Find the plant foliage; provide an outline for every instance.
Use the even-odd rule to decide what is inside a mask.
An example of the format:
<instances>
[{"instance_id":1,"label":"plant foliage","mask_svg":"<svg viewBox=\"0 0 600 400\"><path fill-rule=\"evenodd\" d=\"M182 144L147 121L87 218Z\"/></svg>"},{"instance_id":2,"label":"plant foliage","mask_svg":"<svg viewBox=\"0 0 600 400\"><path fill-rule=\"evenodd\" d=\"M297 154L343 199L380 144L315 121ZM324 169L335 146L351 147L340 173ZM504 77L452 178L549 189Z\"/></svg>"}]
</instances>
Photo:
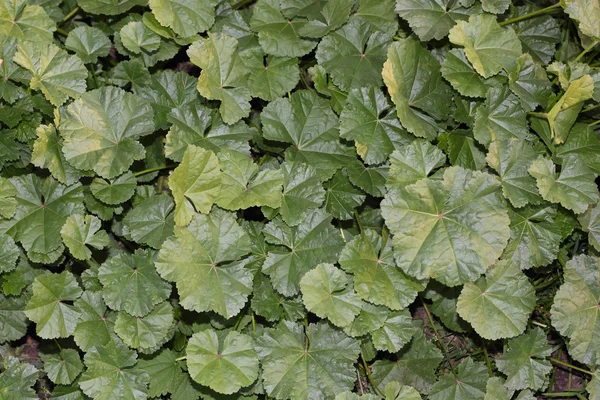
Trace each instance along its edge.
<instances>
[{"instance_id":1,"label":"plant foliage","mask_svg":"<svg viewBox=\"0 0 600 400\"><path fill-rule=\"evenodd\" d=\"M600 399L600 130L600 2L594 0L195 0L0 0L0 399L128 400L159 399L509 400L559 397Z\"/></svg>"}]
</instances>

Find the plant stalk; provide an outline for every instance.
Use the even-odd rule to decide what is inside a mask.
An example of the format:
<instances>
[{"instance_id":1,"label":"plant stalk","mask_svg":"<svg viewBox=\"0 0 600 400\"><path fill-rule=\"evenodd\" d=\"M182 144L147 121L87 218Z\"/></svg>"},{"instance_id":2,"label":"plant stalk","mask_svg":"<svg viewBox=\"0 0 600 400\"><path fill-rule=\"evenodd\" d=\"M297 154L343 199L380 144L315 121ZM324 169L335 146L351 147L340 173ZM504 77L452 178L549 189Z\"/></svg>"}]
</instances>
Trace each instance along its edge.
<instances>
[{"instance_id":1,"label":"plant stalk","mask_svg":"<svg viewBox=\"0 0 600 400\"><path fill-rule=\"evenodd\" d=\"M499 23L500 26L503 26L518 22L532 18L537 16L542 15L553 12L556 8L557 9L561 7L560 2L551 6L538 10L532 12L524 15L509 19L505 21Z\"/></svg>"},{"instance_id":2,"label":"plant stalk","mask_svg":"<svg viewBox=\"0 0 600 400\"><path fill-rule=\"evenodd\" d=\"M436 328L432 317L428 307L426 303L421 296L419 296L426 312L428 319L433 331L437 341L439 342L445 358L449 365L452 373L457 378L457 375L453 365L448 354L447 348L445 344L442 340Z\"/></svg>"},{"instance_id":3,"label":"plant stalk","mask_svg":"<svg viewBox=\"0 0 600 400\"><path fill-rule=\"evenodd\" d=\"M161 167L155 167L136 172L133 174L135 178L136 177L149 173L157 171L167 169L174 168L177 166L174 164L170 164L172 165L159 166Z\"/></svg>"},{"instance_id":4,"label":"plant stalk","mask_svg":"<svg viewBox=\"0 0 600 400\"><path fill-rule=\"evenodd\" d=\"M573 365L558 359L552 357L548 359L553 363L558 364L564 366L583 373L593 376L595 375L594 373L590 371Z\"/></svg>"},{"instance_id":5,"label":"plant stalk","mask_svg":"<svg viewBox=\"0 0 600 400\"><path fill-rule=\"evenodd\" d=\"M380 390L378 386L373 380L370 371L369 367L364 357L362 350L360 354L362 362L367 378L373 387L376 392L381 396L385 397L385 394Z\"/></svg>"}]
</instances>

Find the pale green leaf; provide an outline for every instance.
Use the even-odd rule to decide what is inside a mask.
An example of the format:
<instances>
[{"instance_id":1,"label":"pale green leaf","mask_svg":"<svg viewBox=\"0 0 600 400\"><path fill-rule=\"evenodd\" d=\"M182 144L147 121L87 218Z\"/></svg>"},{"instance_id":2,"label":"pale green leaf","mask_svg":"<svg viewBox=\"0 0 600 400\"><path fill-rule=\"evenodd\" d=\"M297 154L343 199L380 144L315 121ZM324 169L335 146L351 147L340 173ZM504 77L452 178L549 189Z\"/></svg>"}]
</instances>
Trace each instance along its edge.
<instances>
[{"instance_id":1,"label":"pale green leaf","mask_svg":"<svg viewBox=\"0 0 600 400\"><path fill-rule=\"evenodd\" d=\"M161 41L160 37L148 28L141 22L131 21L120 30L120 36L121 42L126 49L133 53L138 54L143 51L148 52L154 52L160 47Z\"/></svg>"},{"instance_id":2,"label":"pale green leaf","mask_svg":"<svg viewBox=\"0 0 600 400\"><path fill-rule=\"evenodd\" d=\"M188 227L177 227L173 236L163 243L155 268L164 279L175 282L177 287L180 303L184 308L200 312L213 310L227 319L235 315L243 308L252 289L252 272L245 267L249 259L239 260L251 251L250 238L235 220L232 214L215 208L209 215L196 214ZM182 247L188 250L182 252Z\"/></svg>"},{"instance_id":3,"label":"pale green leaf","mask_svg":"<svg viewBox=\"0 0 600 400\"><path fill-rule=\"evenodd\" d=\"M30 88L42 91L47 100L55 106L60 106L69 98L77 98L86 92L86 80L88 72L83 63L77 56L69 54L54 44L43 44L32 42L23 42L19 46L13 61L30 72L32 76L30 83Z\"/></svg>"},{"instance_id":4,"label":"pale green leaf","mask_svg":"<svg viewBox=\"0 0 600 400\"><path fill-rule=\"evenodd\" d=\"M133 174L129 171L124 174L108 182L101 178L95 178L90 185L90 189L93 195L99 200L109 205L118 205L130 199L134 193L137 185L137 181Z\"/></svg>"},{"instance_id":5,"label":"pale green leaf","mask_svg":"<svg viewBox=\"0 0 600 400\"><path fill-rule=\"evenodd\" d=\"M413 325L411 315L407 310L393 312L389 315L382 327L375 330L371 333L373 344L377 350L386 351L392 353L397 353L410 341L413 335L420 327Z\"/></svg>"},{"instance_id":6,"label":"pale green leaf","mask_svg":"<svg viewBox=\"0 0 600 400\"><path fill-rule=\"evenodd\" d=\"M471 15L468 22L460 21L450 30L449 37L450 42L464 47L467 58L471 63L477 72L485 78L498 74L503 69L509 72L513 67L521 53L521 44L515 32L510 28L506 28L500 27L495 17L487 14Z\"/></svg>"},{"instance_id":7,"label":"pale green leaf","mask_svg":"<svg viewBox=\"0 0 600 400\"><path fill-rule=\"evenodd\" d=\"M552 365L546 358L552 354L552 347L547 343L546 334L538 326L532 330L516 338L512 339L508 342L508 349L496 361L499 370L507 376L507 380L505 384L510 390L519 390L529 388L537 391L545 388L548 383L548 376L552 369Z\"/></svg>"},{"instance_id":8,"label":"pale green leaf","mask_svg":"<svg viewBox=\"0 0 600 400\"><path fill-rule=\"evenodd\" d=\"M133 254L121 253L110 258L99 267L98 278L104 288L102 292L106 304L113 309L119 311L125 311L134 316L140 317L146 315L154 309L157 304L167 299L171 292L171 285L161 279L155 270L156 251L139 249Z\"/></svg>"},{"instance_id":9,"label":"pale green leaf","mask_svg":"<svg viewBox=\"0 0 600 400\"><path fill-rule=\"evenodd\" d=\"M350 140L354 140L357 152L366 164L378 164L385 161L393 150L407 145L414 139L402 127L393 112L383 92L374 86L352 90L349 95L340 117L340 137Z\"/></svg>"},{"instance_id":10,"label":"pale green leaf","mask_svg":"<svg viewBox=\"0 0 600 400\"><path fill-rule=\"evenodd\" d=\"M344 270L354 275L354 287L360 298L375 304L384 305L394 310L406 308L416 297L418 292L424 289L424 284L408 276L396 266L393 257L392 247L390 240L384 243L381 237L374 230L365 230L361 235L357 235L353 240L348 242L340 254L339 263Z\"/></svg>"},{"instance_id":11,"label":"pale green leaf","mask_svg":"<svg viewBox=\"0 0 600 400\"><path fill-rule=\"evenodd\" d=\"M587 208L589 204L597 203L598 197L598 189L595 183L596 175L578 158L574 155L569 155L564 158L560 173L557 173L555 164L551 161L541 156L532 163L528 171L532 176L536 178L537 186L541 195L545 200L556 203L559 203L566 208L574 211L577 213L583 213Z\"/></svg>"},{"instance_id":12,"label":"pale green leaf","mask_svg":"<svg viewBox=\"0 0 600 400\"><path fill-rule=\"evenodd\" d=\"M535 180L527 172L532 162L536 159L537 153L529 143L524 140L513 138L505 140L497 140L491 143L489 147L489 152L486 159L489 166L495 170L500 177L503 193L505 197L509 200L514 207L522 207L528 204L540 204L542 201L536 187Z\"/></svg>"},{"instance_id":13,"label":"pale green leaf","mask_svg":"<svg viewBox=\"0 0 600 400\"><path fill-rule=\"evenodd\" d=\"M483 400L485 395L488 376L488 370L483 362L473 361L471 357L467 357L460 362L455 368L456 372L456 376L450 372L440 376L438 382L436 382L431 391L429 397L432 400L445 400L449 399L460 400Z\"/></svg>"},{"instance_id":14,"label":"pale green leaf","mask_svg":"<svg viewBox=\"0 0 600 400\"><path fill-rule=\"evenodd\" d=\"M81 172L74 168L66 161L65 156L62 151L62 145L60 142L60 138L53 125L41 125L36 129L37 137L33 145L33 151L31 157L31 162L36 166L42 168L47 168L55 179L64 184L71 185L78 181L81 176Z\"/></svg>"},{"instance_id":15,"label":"pale green leaf","mask_svg":"<svg viewBox=\"0 0 600 400\"><path fill-rule=\"evenodd\" d=\"M435 121L446 117L449 111L450 89L442 80L439 63L431 53L422 47L420 43L413 39L403 39L393 43L388 49L388 58L384 65L382 75L392 100L395 104L400 121L407 130L417 136L432 140L437 137L442 128Z\"/></svg>"},{"instance_id":16,"label":"pale green leaf","mask_svg":"<svg viewBox=\"0 0 600 400\"><path fill-rule=\"evenodd\" d=\"M63 153L67 161L76 168L83 170L93 170L103 178L112 178L122 174L130 167L134 160L143 159L145 152L143 146L138 142L138 138L152 133L155 129L150 105L140 98L119 88L109 86L88 92L79 99L60 110L60 123L58 127L60 134L64 140Z\"/></svg>"},{"instance_id":17,"label":"pale green leaf","mask_svg":"<svg viewBox=\"0 0 600 400\"><path fill-rule=\"evenodd\" d=\"M360 351L358 342L326 324L321 323L308 325L305 330L303 326L285 320L275 328L267 328L261 336L257 338L255 346L263 369L264 386L267 394L272 397L281 399L288 398L311 400L325 396L332 397L341 392L351 390L354 386L356 375L354 364Z\"/></svg>"},{"instance_id":18,"label":"pale green leaf","mask_svg":"<svg viewBox=\"0 0 600 400\"><path fill-rule=\"evenodd\" d=\"M446 160L444 153L430 143L422 140L416 140L410 144L402 147L396 150L391 154L390 159L391 164L386 182L386 185L390 191L394 189L401 190L407 186L427 177L433 170L443 166Z\"/></svg>"},{"instance_id":19,"label":"pale green leaf","mask_svg":"<svg viewBox=\"0 0 600 400\"><path fill-rule=\"evenodd\" d=\"M75 306L65 303L73 301L77 299L81 296L82 292L74 275L67 270L59 274L48 273L37 277L33 284L33 295L29 301L25 308L25 313L29 319L36 323L36 332L40 337L48 339L63 337L67 337L73 334L80 315L80 313Z\"/></svg>"},{"instance_id":20,"label":"pale green leaf","mask_svg":"<svg viewBox=\"0 0 600 400\"><path fill-rule=\"evenodd\" d=\"M385 307L374 305L366 302L362 302L359 314L354 318L350 324L343 327L343 331L347 334L353 337L360 337L380 328L383 326L391 311Z\"/></svg>"},{"instance_id":21,"label":"pale green leaf","mask_svg":"<svg viewBox=\"0 0 600 400\"><path fill-rule=\"evenodd\" d=\"M300 72L297 58L279 57L270 55L264 58L262 51L257 49L253 51L245 52L244 57L250 70L250 74L247 84L252 96L260 98L267 101L272 101L292 91L296 86L300 78Z\"/></svg>"},{"instance_id":22,"label":"pale green leaf","mask_svg":"<svg viewBox=\"0 0 600 400\"><path fill-rule=\"evenodd\" d=\"M252 384L258 376L259 366L256 352L253 346L253 341L251 336L232 331L225 336L219 336L213 329L207 329L194 334L190 339L186 350L188 370L193 380L201 384L209 387L219 393L230 394Z\"/></svg>"},{"instance_id":23,"label":"pale green leaf","mask_svg":"<svg viewBox=\"0 0 600 400\"><path fill-rule=\"evenodd\" d=\"M173 308L167 301L159 304L149 313L142 317L133 316L125 312L119 312L115 322L114 331L129 347L136 349L151 349L164 343L167 338L170 328L174 321Z\"/></svg>"},{"instance_id":24,"label":"pale green leaf","mask_svg":"<svg viewBox=\"0 0 600 400\"><path fill-rule=\"evenodd\" d=\"M60 350L58 354L42 354L41 358L44 363L44 369L53 383L61 385L67 385L72 383L83 370L83 364L77 351L73 349L66 348Z\"/></svg>"},{"instance_id":25,"label":"pale green leaf","mask_svg":"<svg viewBox=\"0 0 600 400\"><path fill-rule=\"evenodd\" d=\"M221 190L221 185L222 179L217 156L211 151L193 145L189 145L184 154L182 161L169 178L169 186L172 191L176 206L175 209L175 223L178 225L187 225L192 219L196 211L206 214L210 211L213 204L218 197Z\"/></svg>"},{"instance_id":26,"label":"pale green leaf","mask_svg":"<svg viewBox=\"0 0 600 400\"><path fill-rule=\"evenodd\" d=\"M442 179L422 179L402 190L395 190L388 193L381 205L382 213L391 232L395 235L393 240L396 262L406 273L419 279L431 277L449 286L455 286L475 279L497 260L507 243L509 236L509 221L505 203L499 191L500 186L498 181L488 174L455 167L445 169Z\"/></svg>"},{"instance_id":27,"label":"pale green leaf","mask_svg":"<svg viewBox=\"0 0 600 400\"><path fill-rule=\"evenodd\" d=\"M21 363L17 357L8 356L4 362L5 369L0 374L0 397L4 400L35 400L39 398L32 387L36 382L38 378L39 372L34 365L27 363Z\"/></svg>"},{"instance_id":28,"label":"pale green leaf","mask_svg":"<svg viewBox=\"0 0 600 400\"><path fill-rule=\"evenodd\" d=\"M178 35L184 37L189 37L205 31L211 27L215 20L215 12L214 5L215 1L211 0L207 1L201 0L150 0L149 5L158 22L164 26L169 27Z\"/></svg>"},{"instance_id":29,"label":"pale green leaf","mask_svg":"<svg viewBox=\"0 0 600 400\"><path fill-rule=\"evenodd\" d=\"M172 198L165 194L151 196L138 204L135 204L133 209L128 212L122 222L122 234L129 239L141 244L146 244L156 249L158 249L167 238L172 235L174 224L174 215L173 211L175 206Z\"/></svg>"},{"instance_id":30,"label":"pale green leaf","mask_svg":"<svg viewBox=\"0 0 600 400\"><path fill-rule=\"evenodd\" d=\"M125 400L145 400L149 378L148 374L136 366L137 354L122 344L91 348L84 356L84 362L87 368L79 380L79 385L85 394L95 399L112 399L118 392L118 399Z\"/></svg>"},{"instance_id":31,"label":"pale green leaf","mask_svg":"<svg viewBox=\"0 0 600 400\"><path fill-rule=\"evenodd\" d=\"M348 326L360 311L361 307L361 302L352 285L350 277L332 264L323 263L318 265L313 269L305 274L300 281L299 285L302 292L302 297L307 310L324 319L327 318L335 325L339 327Z\"/></svg>"},{"instance_id":32,"label":"pale green leaf","mask_svg":"<svg viewBox=\"0 0 600 400\"><path fill-rule=\"evenodd\" d=\"M564 143L583 106L583 102L592 98L594 89L594 81L590 75L585 75L580 78L572 81L566 91L547 114L547 117L554 140L556 144Z\"/></svg>"},{"instance_id":33,"label":"pale green leaf","mask_svg":"<svg viewBox=\"0 0 600 400\"><path fill-rule=\"evenodd\" d=\"M337 261L337 257L343 246L343 240L339 232L331 223L331 216L323 211L316 210L296 227L291 227L284 223L281 219L277 218L270 222L263 231L267 242L279 246L270 251L262 267L262 271L270 277L274 287L277 291L286 296L291 296L297 294L299 290L299 283L302 277L319 263L332 263Z\"/></svg>"},{"instance_id":34,"label":"pale green leaf","mask_svg":"<svg viewBox=\"0 0 600 400\"><path fill-rule=\"evenodd\" d=\"M210 100L221 100L220 112L224 122L231 124L249 115L251 95L245 84L249 71L243 63L243 59L239 56L238 41L234 38L220 33L210 34L208 38L195 42L188 48L187 53L192 63L202 68L197 87L200 94Z\"/></svg>"},{"instance_id":35,"label":"pale green leaf","mask_svg":"<svg viewBox=\"0 0 600 400\"><path fill-rule=\"evenodd\" d=\"M596 40L600 40L600 2L597 0L564 0L564 6L565 12L573 19L579 21L579 29L584 34L592 37Z\"/></svg>"},{"instance_id":36,"label":"pale green leaf","mask_svg":"<svg viewBox=\"0 0 600 400\"><path fill-rule=\"evenodd\" d=\"M65 47L70 50L75 52L84 63L93 63L97 62L98 58L108 56L112 43L106 34L98 28L82 25L70 31L65 43Z\"/></svg>"},{"instance_id":37,"label":"pale green leaf","mask_svg":"<svg viewBox=\"0 0 600 400\"><path fill-rule=\"evenodd\" d=\"M223 150L217 155L221 172L221 190L215 202L219 207L229 210L235 210L258 206L265 206L275 208L280 207L282 200L281 192L283 182L282 173L277 170L265 169L259 172L259 167L247 156L238 152L229 150Z\"/></svg>"},{"instance_id":38,"label":"pale green leaf","mask_svg":"<svg viewBox=\"0 0 600 400\"><path fill-rule=\"evenodd\" d=\"M18 203L16 199L17 191L14 185L6 178L0 176L0 217L5 218L11 218L14 214L16 210Z\"/></svg>"},{"instance_id":39,"label":"pale green leaf","mask_svg":"<svg viewBox=\"0 0 600 400\"><path fill-rule=\"evenodd\" d=\"M91 258L92 254L88 246L90 246L96 249L101 249L105 247L109 244L109 238L105 230L101 230L101 221L93 215L72 214L67 219L60 232L62 238L65 244L74 258L82 260L87 260Z\"/></svg>"},{"instance_id":40,"label":"pale green leaf","mask_svg":"<svg viewBox=\"0 0 600 400\"><path fill-rule=\"evenodd\" d=\"M579 255L568 261L564 270L564 281L556 294L551 310L552 324L560 334L568 338L568 348L569 354L573 359L585 364L593 365L597 364L600 357L600 321L598 317L600 312L598 305L600 300L600 260L596 257L585 255Z\"/></svg>"},{"instance_id":41,"label":"pale green leaf","mask_svg":"<svg viewBox=\"0 0 600 400\"><path fill-rule=\"evenodd\" d=\"M486 276L479 279L475 283L468 282L464 286L457 302L457 312L465 320L471 324L477 333L485 339L494 340L501 338L513 337L522 334L536 303L535 290L524 273L520 270L519 265L506 261L501 261L487 271Z\"/></svg>"},{"instance_id":42,"label":"pale green leaf","mask_svg":"<svg viewBox=\"0 0 600 400\"><path fill-rule=\"evenodd\" d=\"M53 34L56 29L56 25L41 6L37 5L31 5L22 0L2 0L0 3L0 33L17 38L20 41L30 41L49 44L53 39Z\"/></svg>"}]
</instances>

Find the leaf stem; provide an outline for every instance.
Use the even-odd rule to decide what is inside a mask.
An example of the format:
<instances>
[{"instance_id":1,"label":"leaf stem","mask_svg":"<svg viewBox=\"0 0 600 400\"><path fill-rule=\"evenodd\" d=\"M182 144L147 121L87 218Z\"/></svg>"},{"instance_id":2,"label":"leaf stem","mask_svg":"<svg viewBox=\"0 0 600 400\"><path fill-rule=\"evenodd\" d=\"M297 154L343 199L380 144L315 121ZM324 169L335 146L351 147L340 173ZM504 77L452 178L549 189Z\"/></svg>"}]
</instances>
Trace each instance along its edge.
<instances>
[{"instance_id":1,"label":"leaf stem","mask_svg":"<svg viewBox=\"0 0 600 400\"><path fill-rule=\"evenodd\" d=\"M255 332L256 330L256 325L255 316L253 311L251 311L251 317L252 327L252 331Z\"/></svg>"},{"instance_id":2,"label":"leaf stem","mask_svg":"<svg viewBox=\"0 0 600 400\"><path fill-rule=\"evenodd\" d=\"M518 22L538 16L546 14L552 12L556 9L561 7L560 2L551 6L538 10L529 13L513 18L507 20L499 23L500 26L503 26Z\"/></svg>"},{"instance_id":3,"label":"leaf stem","mask_svg":"<svg viewBox=\"0 0 600 400\"><path fill-rule=\"evenodd\" d=\"M187 358L187 356L181 356L183 357L176 358L175 361L179 361L186 360Z\"/></svg>"},{"instance_id":4,"label":"leaf stem","mask_svg":"<svg viewBox=\"0 0 600 400\"><path fill-rule=\"evenodd\" d=\"M549 118L547 113L539 112L529 112L527 113L529 116L545 119Z\"/></svg>"},{"instance_id":5,"label":"leaf stem","mask_svg":"<svg viewBox=\"0 0 600 400\"><path fill-rule=\"evenodd\" d=\"M588 124L589 127L594 126L600 123L600 120L596 120L595 122Z\"/></svg>"},{"instance_id":6,"label":"leaf stem","mask_svg":"<svg viewBox=\"0 0 600 400\"><path fill-rule=\"evenodd\" d=\"M534 325L544 328L548 328L548 325L543 324L534 320L531 320L531 323Z\"/></svg>"},{"instance_id":7,"label":"leaf stem","mask_svg":"<svg viewBox=\"0 0 600 400\"><path fill-rule=\"evenodd\" d=\"M77 14L80 10L80 7L75 7L72 11L67 14L59 24L60 25L64 24Z\"/></svg>"},{"instance_id":8,"label":"leaf stem","mask_svg":"<svg viewBox=\"0 0 600 400\"><path fill-rule=\"evenodd\" d=\"M437 341L439 342L445 358L449 365L452 373L456 378L457 375L448 353L447 348L445 344L442 340L436 328L432 317L428 307L426 303L421 296L419 296L426 312L428 319L433 331Z\"/></svg>"},{"instance_id":9,"label":"leaf stem","mask_svg":"<svg viewBox=\"0 0 600 400\"><path fill-rule=\"evenodd\" d=\"M558 359L551 357L550 356L549 360L554 363L557 364L564 366L583 373L593 376L595 375L594 373L590 371L573 365Z\"/></svg>"},{"instance_id":10,"label":"leaf stem","mask_svg":"<svg viewBox=\"0 0 600 400\"><path fill-rule=\"evenodd\" d=\"M482 345L484 357L488 369L488 373L491 378L493 375L493 370L490 359L489 358L487 347L487 343L486 343L485 339L482 339Z\"/></svg>"},{"instance_id":11,"label":"leaf stem","mask_svg":"<svg viewBox=\"0 0 600 400\"><path fill-rule=\"evenodd\" d=\"M68 32L60 28L57 28L56 30L56 34L57 32L58 34L63 36L66 37L68 36Z\"/></svg>"},{"instance_id":12,"label":"leaf stem","mask_svg":"<svg viewBox=\"0 0 600 400\"><path fill-rule=\"evenodd\" d=\"M598 44L598 40L594 40L591 44L582 51L573 61L573 62L577 62L578 61L587 53L591 50Z\"/></svg>"},{"instance_id":13,"label":"leaf stem","mask_svg":"<svg viewBox=\"0 0 600 400\"><path fill-rule=\"evenodd\" d=\"M172 165L165 165L163 166L150 168L140 171L133 173L134 177L137 177L143 175L147 173L153 172L166 169L174 168L177 166L174 164L170 164Z\"/></svg>"},{"instance_id":14,"label":"leaf stem","mask_svg":"<svg viewBox=\"0 0 600 400\"><path fill-rule=\"evenodd\" d=\"M361 220L359 215L356 209L354 209L354 215L357 221L358 226L361 234L364 233L364 232Z\"/></svg>"},{"instance_id":15,"label":"leaf stem","mask_svg":"<svg viewBox=\"0 0 600 400\"><path fill-rule=\"evenodd\" d=\"M578 397L582 390L569 390L571 391L559 392L553 392L543 393L542 396L549 397Z\"/></svg>"},{"instance_id":16,"label":"leaf stem","mask_svg":"<svg viewBox=\"0 0 600 400\"><path fill-rule=\"evenodd\" d=\"M600 107L600 103L589 107L582 110L581 113L585 113L593 110L599 107Z\"/></svg>"},{"instance_id":17,"label":"leaf stem","mask_svg":"<svg viewBox=\"0 0 600 400\"><path fill-rule=\"evenodd\" d=\"M380 395L384 397L385 397L385 394L380 390L378 386L374 381L371 375L369 366L368 365L364 356L363 352L361 351L360 355L362 362L363 367L365 370L366 375L368 380L371 384L376 392Z\"/></svg>"}]
</instances>

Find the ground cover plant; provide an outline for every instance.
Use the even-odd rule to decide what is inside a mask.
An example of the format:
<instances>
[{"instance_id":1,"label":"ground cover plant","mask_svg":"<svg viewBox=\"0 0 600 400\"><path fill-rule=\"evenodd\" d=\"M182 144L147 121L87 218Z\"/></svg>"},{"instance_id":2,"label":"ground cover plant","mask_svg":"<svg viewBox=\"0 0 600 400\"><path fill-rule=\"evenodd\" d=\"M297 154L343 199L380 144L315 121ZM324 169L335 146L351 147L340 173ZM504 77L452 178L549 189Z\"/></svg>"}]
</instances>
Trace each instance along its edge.
<instances>
[{"instance_id":1,"label":"ground cover plant","mask_svg":"<svg viewBox=\"0 0 600 400\"><path fill-rule=\"evenodd\" d=\"M598 0L531 1L481 0L0 0L0 221L0 399L322 399L495 400L553 398L600 399L600 210L597 180L600 170L600 143L597 132L600 109L600 6Z\"/></svg>"}]
</instances>

